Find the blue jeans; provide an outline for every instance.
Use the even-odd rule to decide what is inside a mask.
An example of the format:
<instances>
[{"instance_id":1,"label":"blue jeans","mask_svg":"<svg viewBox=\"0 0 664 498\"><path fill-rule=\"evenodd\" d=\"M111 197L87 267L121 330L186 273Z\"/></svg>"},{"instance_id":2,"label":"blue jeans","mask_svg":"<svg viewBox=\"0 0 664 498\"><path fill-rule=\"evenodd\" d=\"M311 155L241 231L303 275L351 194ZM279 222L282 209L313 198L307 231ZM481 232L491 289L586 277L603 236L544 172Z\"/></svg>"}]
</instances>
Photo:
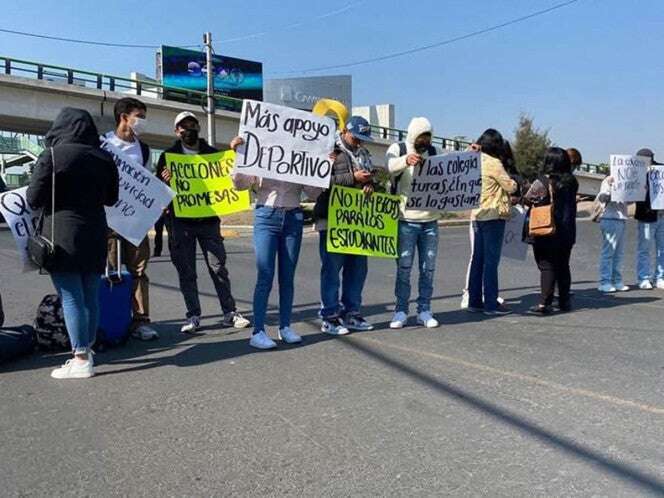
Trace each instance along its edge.
<instances>
[{"instance_id":1,"label":"blue jeans","mask_svg":"<svg viewBox=\"0 0 664 498\"><path fill-rule=\"evenodd\" d=\"M473 221L472 226L474 238L474 244L471 261L469 281L469 307L483 308L487 311L493 311L497 309L498 287L498 271L505 229L505 220L489 220L487 221Z\"/></svg>"},{"instance_id":2,"label":"blue jeans","mask_svg":"<svg viewBox=\"0 0 664 498\"><path fill-rule=\"evenodd\" d=\"M359 315L362 299L362 293L368 270L368 261L366 256L331 253L327 251L327 231L320 231L320 238L319 251L322 264L320 278L322 307L320 315L324 318L339 316L341 309L339 302L339 290L342 286L341 302L344 315ZM341 284L340 273L343 269L343 282Z\"/></svg>"},{"instance_id":3,"label":"blue jeans","mask_svg":"<svg viewBox=\"0 0 664 498\"><path fill-rule=\"evenodd\" d=\"M438 221L419 223L415 222L399 221L398 237L399 255L397 262L397 271L395 287L396 304L395 311L408 313L411 285L410 278L416 250L418 251L419 272L417 308L418 313L431 310L431 300L433 292L433 283L438 247Z\"/></svg>"},{"instance_id":4,"label":"blue jeans","mask_svg":"<svg viewBox=\"0 0 664 498\"><path fill-rule=\"evenodd\" d=\"M279 324L281 328L290 326L294 294L294 278L302 241L303 223L303 214L300 208L290 209L276 208L265 206L256 206L254 217L254 230L253 235L257 269L257 280L253 300L254 324L254 334L264 330L269 298L273 282L275 270L275 256L278 261L279 304Z\"/></svg>"},{"instance_id":5,"label":"blue jeans","mask_svg":"<svg viewBox=\"0 0 664 498\"><path fill-rule=\"evenodd\" d=\"M622 268L624 253L624 244L626 223L625 220L607 219L600 220L600 227L602 235L602 245L599 268L600 278L600 285L620 285L624 284L622 276Z\"/></svg>"},{"instance_id":6,"label":"blue jeans","mask_svg":"<svg viewBox=\"0 0 664 498\"><path fill-rule=\"evenodd\" d=\"M638 227L637 260L637 273L638 283L645 280L664 279L664 216L659 215L656 222L649 223L639 222ZM655 249L655 261L656 265L654 275L651 266L651 250L654 245Z\"/></svg>"},{"instance_id":7,"label":"blue jeans","mask_svg":"<svg viewBox=\"0 0 664 498\"><path fill-rule=\"evenodd\" d=\"M62 303L65 323L74 354L86 354L95 342L99 318L99 289L101 278L99 274L93 273L55 272L50 275Z\"/></svg>"}]
</instances>

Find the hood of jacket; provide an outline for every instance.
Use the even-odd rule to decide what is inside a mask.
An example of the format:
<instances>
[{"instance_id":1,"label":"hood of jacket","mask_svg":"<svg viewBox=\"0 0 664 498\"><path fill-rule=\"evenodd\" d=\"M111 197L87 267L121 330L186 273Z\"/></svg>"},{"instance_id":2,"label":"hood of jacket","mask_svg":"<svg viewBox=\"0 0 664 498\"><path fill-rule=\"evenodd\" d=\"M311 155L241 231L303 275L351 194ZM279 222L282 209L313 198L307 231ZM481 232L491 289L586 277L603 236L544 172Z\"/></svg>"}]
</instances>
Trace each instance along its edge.
<instances>
[{"instance_id":1,"label":"hood of jacket","mask_svg":"<svg viewBox=\"0 0 664 498\"><path fill-rule=\"evenodd\" d=\"M96 147L100 147L99 134L91 116L86 110L66 107L58 114L51 126L45 137L45 145L48 147L65 144L81 144Z\"/></svg>"},{"instance_id":2,"label":"hood of jacket","mask_svg":"<svg viewBox=\"0 0 664 498\"><path fill-rule=\"evenodd\" d=\"M433 135L433 126L427 118L421 117L414 117L411 121L408 127L406 140L407 146L414 147L415 140L421 135L425 133L429 133Z\"/></svg>"}]
</instances>

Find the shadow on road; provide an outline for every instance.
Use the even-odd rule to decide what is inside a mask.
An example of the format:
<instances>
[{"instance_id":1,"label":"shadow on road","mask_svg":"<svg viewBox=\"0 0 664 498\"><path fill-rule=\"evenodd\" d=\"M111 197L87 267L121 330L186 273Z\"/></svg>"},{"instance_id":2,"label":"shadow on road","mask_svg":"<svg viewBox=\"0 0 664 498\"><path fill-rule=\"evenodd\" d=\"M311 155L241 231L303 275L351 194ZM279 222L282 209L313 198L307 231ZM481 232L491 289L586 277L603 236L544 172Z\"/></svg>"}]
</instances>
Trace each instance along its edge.
<instances>
[{"instance_id":1,"label":"shadow on road","mask_svg":"<svg viewBox=\"0 0 664 498\"><path fill-rule=\"evenodd\" d=\"M580 444L566 437L556 434L533 422L526 420L520 416L485 400L469 392L442 381L436 379L430 375L363 343L360 338L346 337L339 342L345 346L361 353L377 362L393 369L410 378L417 383L432 389L441 395L452 399L476 411L489 416L498 421L563 452L570 456L595 467L607 474L654 494L664 496L664 481L640 471L635 467L612 459Z\"/></svg>"}]
</instances>

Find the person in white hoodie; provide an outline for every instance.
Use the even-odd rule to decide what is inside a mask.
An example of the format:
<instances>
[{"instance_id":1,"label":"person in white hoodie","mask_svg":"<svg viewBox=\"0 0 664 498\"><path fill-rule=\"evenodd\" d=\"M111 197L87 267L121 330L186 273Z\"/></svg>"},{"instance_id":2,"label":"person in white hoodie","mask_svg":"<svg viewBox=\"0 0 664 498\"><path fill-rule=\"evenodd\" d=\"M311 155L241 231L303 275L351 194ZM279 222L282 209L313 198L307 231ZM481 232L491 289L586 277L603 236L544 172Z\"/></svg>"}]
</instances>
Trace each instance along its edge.
<instances>
[{"instance_id":1,"label":"person in white hoodie","mask_svg":"<svg viewBox=\"0 0 664 498\"><path fill-rule=\"evenodd\" d=\"M396 305L390 327L396 329L404 327L407 322L411 289L410 277L417 250L419 261L419 277L417 307L417 323L428 328L438 327L439 323L433 316L431 310L431 302L438 247L438 226L440 212L406 208L406 203L412 192L411 186L414 169L429 157L443 153L432 145L433 128L429 120L423 117L416 117L411 120L405 142L391 144L386 155L386 163L392 179L392 193L402 196L399 222L397 272L395 287Z\"/></svg>"}]
</instances>

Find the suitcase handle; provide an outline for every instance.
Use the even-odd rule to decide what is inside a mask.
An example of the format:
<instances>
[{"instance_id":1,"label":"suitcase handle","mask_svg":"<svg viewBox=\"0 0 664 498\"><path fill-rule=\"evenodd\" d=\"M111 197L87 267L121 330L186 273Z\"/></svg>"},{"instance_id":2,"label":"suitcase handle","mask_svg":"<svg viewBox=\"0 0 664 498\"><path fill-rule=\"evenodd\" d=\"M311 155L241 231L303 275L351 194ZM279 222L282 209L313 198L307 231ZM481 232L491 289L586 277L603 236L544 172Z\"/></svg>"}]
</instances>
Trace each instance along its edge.
<instances>
[{"instance_id":1,"label":"suitcase handle","mask_svg":"<svg viewBox=\"0 0 664 498\"><path fill-rule=\"evenodd\" d=\"M122 262L121 254L122 246L121 247L122 242L119 237L113 237L117 242L117 264L115 273L112 275L110 271L110 266L107 257L105 272L105 277L112 285L116 283L120 283L123 281L121 268Z\"/></svg>"}]
</instances>

